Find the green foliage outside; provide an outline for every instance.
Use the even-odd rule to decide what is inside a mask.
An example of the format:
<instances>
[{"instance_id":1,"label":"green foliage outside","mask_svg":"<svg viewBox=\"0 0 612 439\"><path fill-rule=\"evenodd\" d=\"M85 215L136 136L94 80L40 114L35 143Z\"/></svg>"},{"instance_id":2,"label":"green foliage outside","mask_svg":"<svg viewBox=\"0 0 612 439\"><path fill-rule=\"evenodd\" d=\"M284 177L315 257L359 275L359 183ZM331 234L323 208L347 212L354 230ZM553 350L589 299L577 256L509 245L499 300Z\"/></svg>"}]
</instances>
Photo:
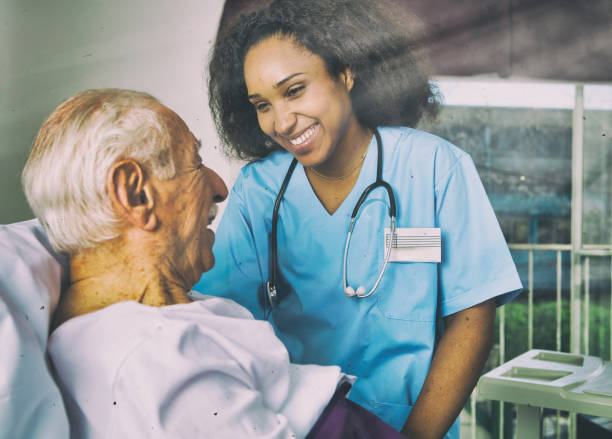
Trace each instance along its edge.
<instances>
[{"instance_id":1,"label":"green foliage outside","mask_svg":"<svg viewBox=\"0 0 612 439\"><path fill-rule=\"evenodd\" d=\"M528 350L528 304L524 301L515 301L505 305L505 360L509 360ZM600 357L606 360L610 361L610 307L609 296L607 301L603 300L599 303L591 303L589 313L589 354ZM545 301L547 302L534 303L533 348L542 349L557 350L556 344L557 306L555 301ZM561 309L561 351L570 352L570 318L569 301L564 300ZM499 340L499 311L498 314L496 328L496 340Z\"/></svg>"}]
</instances>

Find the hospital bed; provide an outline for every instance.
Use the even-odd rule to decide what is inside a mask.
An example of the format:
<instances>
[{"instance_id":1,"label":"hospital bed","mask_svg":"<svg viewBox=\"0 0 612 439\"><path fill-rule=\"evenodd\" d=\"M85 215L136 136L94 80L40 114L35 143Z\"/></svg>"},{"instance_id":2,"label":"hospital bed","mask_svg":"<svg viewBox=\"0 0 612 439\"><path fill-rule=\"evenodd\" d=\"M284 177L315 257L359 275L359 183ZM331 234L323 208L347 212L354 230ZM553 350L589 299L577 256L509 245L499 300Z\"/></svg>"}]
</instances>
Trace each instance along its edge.
<instances>
[{"instance_id":1,"label":"hospital bed","mask_svg":"<svg viewBox=\"0 0 612 439\"><path fill-rule=\"evenodd\" d=\"M61 394L53 379L48 360L45 355L50 319L58 301L62 281L67 276L67 260L53 252L37 220L0 226L0 351L0 439L27 438L69 438L69 425Z\"/></svg>"}]
</instances>

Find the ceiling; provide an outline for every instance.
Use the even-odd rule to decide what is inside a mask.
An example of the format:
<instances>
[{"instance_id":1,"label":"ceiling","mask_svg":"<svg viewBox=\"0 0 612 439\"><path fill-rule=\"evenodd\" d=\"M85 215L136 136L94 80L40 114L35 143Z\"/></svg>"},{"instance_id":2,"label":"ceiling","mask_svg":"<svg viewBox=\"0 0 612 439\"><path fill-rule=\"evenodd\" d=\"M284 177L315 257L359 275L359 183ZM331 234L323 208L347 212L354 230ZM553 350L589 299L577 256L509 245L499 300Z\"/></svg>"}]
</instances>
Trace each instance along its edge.
<instances>
[{"instance_id":1,"label":"ceiling","mask_svg":"<svg viewBox=\"0 0 612 439\"><path fill-rule=\"evenodd\" d=\"M436 75L469 76L484 75L506 78L522 78L579 82L612 82L612 0L377 0L394 2L415 14L424 22L427 36L424 42L428 48L432 73ZM240 13L262 7L268 0L226 0L219 30L223 32Z\"/></svg>"}]
</instances>

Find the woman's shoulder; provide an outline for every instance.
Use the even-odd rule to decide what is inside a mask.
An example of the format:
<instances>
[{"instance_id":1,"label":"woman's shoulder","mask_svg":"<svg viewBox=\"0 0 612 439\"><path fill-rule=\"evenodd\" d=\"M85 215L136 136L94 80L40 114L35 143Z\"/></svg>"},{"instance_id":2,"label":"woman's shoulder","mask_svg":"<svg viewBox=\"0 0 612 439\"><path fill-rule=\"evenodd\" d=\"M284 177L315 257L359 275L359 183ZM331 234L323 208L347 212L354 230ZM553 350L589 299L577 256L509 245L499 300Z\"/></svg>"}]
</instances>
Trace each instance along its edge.
<instances>
[{"instance_id":1,"label":"woman's shoulder","mask_svg":"<svg viewBox=\"0 0 612 439\"><path fill-rule=\"evenodd\" d=\"M248 163L241 169L241 174L250 177L262 175L268 175L272 173L275 175L280 171L283 177L293 158L291 154L285 151L273 151L267 156L261 159L255 160Z\"/></svg>"},{"instance_id":2,"label":"woman's shoulder","mask_svg":"<svg viewBox=\"0 0 612 439\"><path fill-rule=\"evenodd\" d=\"M419 129L402 126L396 126L392 127L380 127L379 129L383 142L391 144L393 148L406 153L416 153L432 155L434 157L440 154L448 155L451 158L459 159L469 155L459 147L448 140L429 132Z\"/></svg>"},{"instance_id":3,"label":"woman's shoulder","mask_svg":"<svg viewBox=\"0 0 612 439\"><path fill-rule=\"evenodd\" d=\"M385 127L379 129L386 148L389 152L387 160L398 163L410 163L415 164L417 170L434 176L436 184L446 176L451 175L456 168L472 162L470 155L449 141L439 136L422 130L406 127Z\"/></svg>"},{"instance_id":4,"label":"woman's shoulder","mask_svg":"<svg viewBox=\"0 0 612 439\"><path fill-rule=\"evenodd\" d=\"M241 169L232 190L243 193L254 190L277 193L280 186L293 158L292 155L284 151L274 151L264 158L245 164Z\"/></svg>"}]
</instances>

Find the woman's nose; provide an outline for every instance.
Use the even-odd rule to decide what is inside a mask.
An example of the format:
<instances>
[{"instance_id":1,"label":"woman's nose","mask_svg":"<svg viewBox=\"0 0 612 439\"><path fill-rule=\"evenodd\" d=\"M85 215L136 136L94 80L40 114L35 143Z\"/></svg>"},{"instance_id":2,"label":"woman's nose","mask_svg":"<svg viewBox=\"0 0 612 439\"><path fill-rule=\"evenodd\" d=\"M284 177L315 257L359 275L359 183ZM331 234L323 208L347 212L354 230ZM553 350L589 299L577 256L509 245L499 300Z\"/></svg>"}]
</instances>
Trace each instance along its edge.
<instances>
[{"instance_id":1,"label":"woman's nose","mask_svg":"<svg viewBox=\"0 0 612 439\"><path fill-rule=\"evenodd\" d=\"M276 109L275 114L276 118L275 123L275 131L280 134L290 134L295 126L297 120L296 116L287 106L283 105Z\"/></svg>"},{"instance_id":2,"label":"woman's nose","mask_svg":"<svg viewBox=\"0 0 612 439\"><path fill-rule=\"evenodd\" d=\"M222 178L213 170L207 167L209 179L212 190L213 201L216 203L220 203L226 199L228 195L228 189Z\"/></svg>"}]
</instances>

